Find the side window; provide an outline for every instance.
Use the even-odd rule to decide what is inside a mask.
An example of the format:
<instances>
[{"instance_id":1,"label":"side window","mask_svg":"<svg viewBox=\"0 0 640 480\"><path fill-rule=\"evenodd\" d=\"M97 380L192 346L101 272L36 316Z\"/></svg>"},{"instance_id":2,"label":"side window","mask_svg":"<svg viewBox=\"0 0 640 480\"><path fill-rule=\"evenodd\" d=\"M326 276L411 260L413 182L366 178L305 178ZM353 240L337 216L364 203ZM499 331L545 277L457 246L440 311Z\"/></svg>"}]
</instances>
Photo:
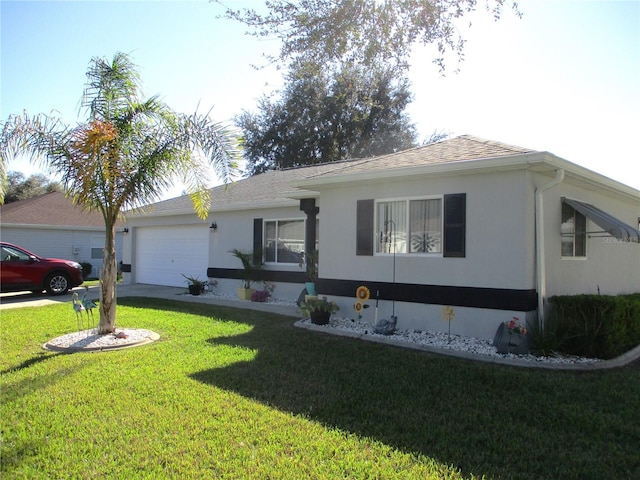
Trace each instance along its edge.
<instances>
[{"instance_id":1,"label":"side window","mask_svg":"<svg viewBox=\"0 0 640 480\"><path fill-rule=\"evenodd\" d=\"M7 246L2 246L2 250L0 259L3 261L29 261L29 256L23 252Z\"/></svg>"},{"instance_id":2,"label":"side window","mask_svg":"<svg viewBox=\"0 0 640 480\"><path fill-rule=\"evenodd\" d=\"M562 203L561 238L561 255L564 257L586 257L586 217L577 211L572 207L566 203Z\"/></svg>"}]
</instances>

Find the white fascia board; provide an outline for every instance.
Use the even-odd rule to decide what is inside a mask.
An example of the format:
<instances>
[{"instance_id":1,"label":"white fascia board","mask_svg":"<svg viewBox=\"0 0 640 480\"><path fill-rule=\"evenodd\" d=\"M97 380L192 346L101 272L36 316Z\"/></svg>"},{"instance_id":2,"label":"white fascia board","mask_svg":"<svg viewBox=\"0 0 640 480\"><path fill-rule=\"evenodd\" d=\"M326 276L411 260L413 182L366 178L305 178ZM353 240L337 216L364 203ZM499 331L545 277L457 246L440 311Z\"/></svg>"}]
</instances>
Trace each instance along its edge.
<instances>
[{"instance_id":1,"label":"white fascia board","mask_svg":"<svg viewBox=\"0 0 640 480\"><path fill-rule=\"evenodd\" d=\"M312 198L316 198L316 199L320 197L320 192L311 190L303 189L293 190L282 192L282 195L288 198L294 199L296 200Z\"/></svg>"},{"instance_id":2,"label":"white fascia board","mask_svg":"<svg viewBox=\"0 0 640 480\"><path fill-rule=\"evenodd\" d=\"M554 156L552 164L554 168L562 168L566 171L565 182L573 180L581 184L587 184L616 195L636 201L640 201L640 191L634 188L586 168L558 157Z\"/></svg>"}]
</instances>

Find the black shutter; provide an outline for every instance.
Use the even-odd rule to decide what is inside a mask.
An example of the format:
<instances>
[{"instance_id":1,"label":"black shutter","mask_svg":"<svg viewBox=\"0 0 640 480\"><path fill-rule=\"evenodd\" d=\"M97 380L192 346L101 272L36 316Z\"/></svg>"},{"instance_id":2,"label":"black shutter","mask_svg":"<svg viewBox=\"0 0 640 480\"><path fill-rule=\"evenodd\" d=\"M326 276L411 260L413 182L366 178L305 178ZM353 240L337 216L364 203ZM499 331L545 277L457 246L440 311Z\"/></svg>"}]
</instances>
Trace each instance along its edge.
<instances>
[{"instance_id":1,"label":"black shutter","mask_svg":"<svg viewBox=\"0 0 640 480\"><path fill-rule=\"evenodd\" d=\"M374 199L369 200L357 200L357 216L356 223L357 227L356 250L356 255L373 255L374 219Z\"/></svg>"},{"instance_id":2,"label":"black shutter","mask_svg":"<svg viewBox=\"0 0 640 480\"><path fill-rule=\"evenodd\" d=\"M262 235L263 229L263 218L255 218L254 221L253 242L253 246L254 264L262 264L262 259L263 239Z\"/></svg>"},{"instance_id":3,"label":"black shutter","mask_svg":"<svg viewBox=\"0 0 640 480\"><path fill-rule=\"evenodd\" d=\"M466 234L466 193L450 194L444 196L444 244L443 257L465 257L465 250L466 244L465 240Z\"/></svg>"}]
</instances>

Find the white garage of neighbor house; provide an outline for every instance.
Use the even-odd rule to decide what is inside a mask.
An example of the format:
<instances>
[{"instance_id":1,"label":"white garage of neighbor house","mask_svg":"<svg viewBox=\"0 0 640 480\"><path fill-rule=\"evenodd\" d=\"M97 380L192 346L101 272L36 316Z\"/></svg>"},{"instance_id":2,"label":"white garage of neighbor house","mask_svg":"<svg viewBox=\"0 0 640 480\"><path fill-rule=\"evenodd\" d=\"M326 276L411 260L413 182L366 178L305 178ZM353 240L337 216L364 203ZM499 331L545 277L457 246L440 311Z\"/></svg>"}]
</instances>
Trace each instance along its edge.
<instances>
[{"instance_id":1,"label":"white garage of neighbor house","mask_svg":"<svg viewBox=\"0 0 640 480\"><path fill-rule=\"evenodd\" d=\"M618 294L640 292L640 191L550 154L468 136L463 136L385 156L266 173L213 189L213 205L206 223L196 218L188 195L155 204L143 214L129 214L124 256L125 281L163 285L185 285L183 274L217 279L219 292L232 294L239 283L241 263L228 252L234 248L264 251L266 267L262 277L276 284L276 297L296 299L306 278L298 263L299 253L317 246L320 253L318 291L340 303L342 316L352 316L356 288L363 284L380 297L379 318L389 317L394 308L400 329L447 331L448 325L441 316L442 306L453 306L455 313L451 332L492 339L498 325L514 316L532 321L546 307L545 299L553 295L587 293ZM364 320L373 320L373 308L365 311Z\"/></svg>"},{"instance_id":2,"label":"white garage of neighbor house","mask_svg":"<svg viewBox=\"0 0 640 480\"><path fill-rule=\"evenodd\" d=\"M103 264L103 250L105 242L105 227L102 215L98 212L89 212L76 205L61 192L50 193L0 206L1 227L0 234L2 241L20 246L42 257L68 259L79 263L86 262L92 265L91 278L98 278ZM118 223L116 233L116 257L118 262L122 261L123 243L123 226Z\"/></svg>"}]
</instances>

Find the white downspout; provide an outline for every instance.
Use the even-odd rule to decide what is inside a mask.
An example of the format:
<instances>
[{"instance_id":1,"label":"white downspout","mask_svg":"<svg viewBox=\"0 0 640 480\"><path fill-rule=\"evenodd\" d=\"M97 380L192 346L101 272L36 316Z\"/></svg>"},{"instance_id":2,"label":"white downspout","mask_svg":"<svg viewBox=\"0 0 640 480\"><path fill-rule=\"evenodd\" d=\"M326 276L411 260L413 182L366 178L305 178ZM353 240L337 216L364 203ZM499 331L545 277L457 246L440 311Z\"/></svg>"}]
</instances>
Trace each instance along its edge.
<instances>
[{"instance_id":1,"label":"white downspout","mask_svg":"<svg viewBox=\"0 0 640 480\"><path fill-rule=\"evenodd\" d=\"M544 229L543 193L547 190L559 184L563 181L565 173L564 169L557 169L555 178L549 182L537 188L535 193L536 205L535 209L536 225L536 275L538 298L538 307L537 316L540 328L544 330L544 304L546 297L546 279Z\"/></svg>"}]
</instances>

